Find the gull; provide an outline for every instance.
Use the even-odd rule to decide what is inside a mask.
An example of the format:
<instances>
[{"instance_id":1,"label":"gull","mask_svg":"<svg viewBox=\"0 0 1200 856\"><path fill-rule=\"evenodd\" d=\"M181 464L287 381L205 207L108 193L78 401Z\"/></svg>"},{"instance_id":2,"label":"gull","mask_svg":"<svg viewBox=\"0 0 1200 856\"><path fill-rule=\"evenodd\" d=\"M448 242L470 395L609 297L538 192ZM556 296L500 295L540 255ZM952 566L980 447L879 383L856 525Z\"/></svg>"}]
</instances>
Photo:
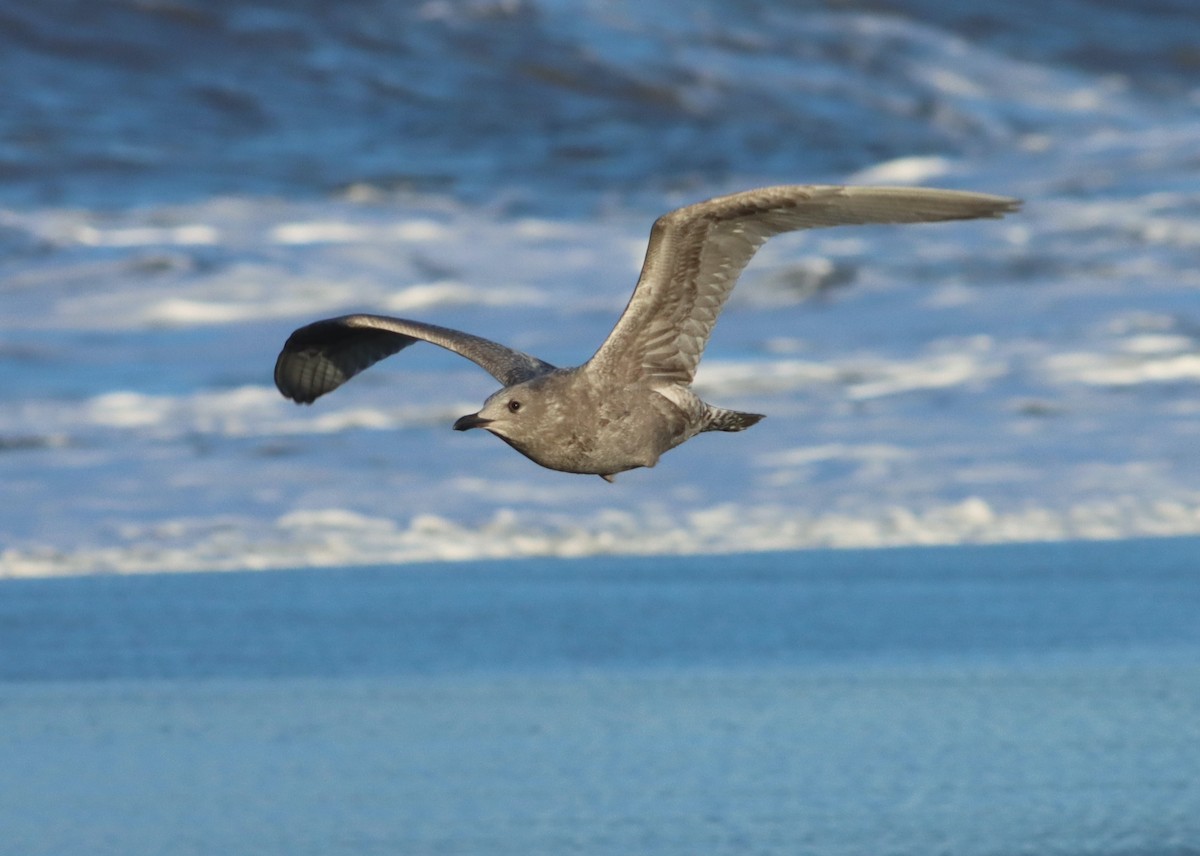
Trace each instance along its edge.
<instances>
[{"instance_id":1,"label":"gull","mask_svg":"<svg viewBox=\"0 0 1200 856\"><path fill-rule=\"evenodd\" d=\"M924 188L853 186L798 185L768 187L722 196L671 211L654 222L640 276L629 303L608 337L586 363L561 369L538 358L475 335L419 321L369 314L353 314L317 321L292 332L276 362L274 380L283 396L308 405L371 365L421 340L440 346L473 361L503 385L475 412L454 422L454 430L485 429L542 467L565 472L598 475L611 483L616 473L655 465L662 454L704 431L741 432L764 417L704 403L690 387L715 323L740 274L760 246L775 235L797 230L845 225L930 222L1000 217L1019 208L1020 200L981 193Z\"/></svg>"}]
</instances>

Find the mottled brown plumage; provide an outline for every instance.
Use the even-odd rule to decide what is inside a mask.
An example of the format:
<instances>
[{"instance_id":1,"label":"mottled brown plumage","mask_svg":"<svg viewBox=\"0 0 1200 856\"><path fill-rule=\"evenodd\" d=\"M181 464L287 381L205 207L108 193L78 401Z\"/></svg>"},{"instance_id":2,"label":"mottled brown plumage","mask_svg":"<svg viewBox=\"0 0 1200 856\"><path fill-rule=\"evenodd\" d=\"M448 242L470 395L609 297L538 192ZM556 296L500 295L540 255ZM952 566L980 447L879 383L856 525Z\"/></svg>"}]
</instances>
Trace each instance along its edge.
<instances>
[{"instance_id":1,"label":"mottled brown plumage","mask_svg":"<svg viewBox=\"0 0 1200 856\"><path fill-rule=\"evenodd\" d=\"M310 403L376 362L420 340L447 348L479 364L503 385L478 412L458 419L455 429L485 428L540 465L565 472L598 474L611 481L614 473L655 464L661 454L703 431L741 431L763 417L718 408L701 401L689 387L716 320L740 274L760 246L773 235L801 229L872 223L909 223L999 217L1016 210L1020 202L1010 198L966 192L917 188L816 186L776 186L729 195L678 209L659 218L653 227L641 275L625 312L593 357L578 367L563 370L492 341L450 329L408 320L374 315L352 315L319 321L294 331L276 362L275 381L282 394L300 403Z\"/></svg>"}]
</instances>

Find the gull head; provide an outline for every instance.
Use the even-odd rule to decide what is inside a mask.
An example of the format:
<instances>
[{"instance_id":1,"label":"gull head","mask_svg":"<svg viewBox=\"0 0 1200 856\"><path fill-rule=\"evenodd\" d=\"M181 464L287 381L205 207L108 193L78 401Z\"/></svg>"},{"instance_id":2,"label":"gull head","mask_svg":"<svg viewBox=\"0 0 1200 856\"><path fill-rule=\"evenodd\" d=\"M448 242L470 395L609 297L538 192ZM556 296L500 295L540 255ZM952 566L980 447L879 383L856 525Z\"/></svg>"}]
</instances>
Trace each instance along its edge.
<instances>
[{"instance_id":1,"label":"gull head","mask_svg":"<svg viewBox=\"0 0 1200 856\"><path fill-rule=\"evenodd\" d=\"M553 393L546 388L556 384L547 384L548 378L541 377L501 389L488 398L478 412L461 416L452 427L460 432L480 427L520 449L527 448L539 435L543 434L554 403Z\"/></svg>"}]
</instances>

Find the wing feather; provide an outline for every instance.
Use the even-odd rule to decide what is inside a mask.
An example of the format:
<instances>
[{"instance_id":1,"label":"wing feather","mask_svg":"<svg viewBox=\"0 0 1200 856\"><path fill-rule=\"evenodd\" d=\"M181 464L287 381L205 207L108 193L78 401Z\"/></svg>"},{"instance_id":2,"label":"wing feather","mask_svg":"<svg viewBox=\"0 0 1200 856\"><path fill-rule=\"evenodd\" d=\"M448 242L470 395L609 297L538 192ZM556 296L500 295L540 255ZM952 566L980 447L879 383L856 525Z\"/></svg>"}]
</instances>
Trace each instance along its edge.
<instances>
[{"instance_id":1,"label":"wing feather","mask_svg":"<svg viewBox=\"0 0 1200 856\"><path fill-rule=\"evenodd\" d=\"M357 314L322 320L297 329L287 340L277 360L274 375L276 386L284 396L299 403L309 403L338 387L362 370L418 341L426 341L457 353L476 363L503 384L509 386L553 370L553 366L539 359L483 338L440 326L385 316Z\"/></svg>"},{"instance_id":2,"label":"wing feather","mask_svg":"<svg viewBox=\"0 0 1200 856\"><path fill-rule=\"evenodd\" d=\"M758 248L772 236L795 230L857 224L909 223L999 217L1020 207L1018 199L968 192L920 188L813 186L770 187L733 194L675 210L659 218L653 226L642 272L629 304L610 335L589 362L590 369L626 379L648 377L666 382L690 383L717 318L739 276Z\"/></svg>"}]
</instances>

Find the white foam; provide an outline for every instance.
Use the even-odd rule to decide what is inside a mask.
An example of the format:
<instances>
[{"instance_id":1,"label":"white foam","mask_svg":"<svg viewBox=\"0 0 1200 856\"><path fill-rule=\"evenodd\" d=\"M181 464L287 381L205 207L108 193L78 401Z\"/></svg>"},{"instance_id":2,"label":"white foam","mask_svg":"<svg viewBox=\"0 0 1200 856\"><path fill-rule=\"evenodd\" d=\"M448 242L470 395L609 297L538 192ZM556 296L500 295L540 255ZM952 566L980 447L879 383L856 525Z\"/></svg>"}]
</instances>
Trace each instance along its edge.
<instances>
[{"instance_id":1,"label":"white foam","mask_svg":"<svg viewBox=\"0 0 1200 856\"><path fill-rule=\"evenodd\" d=\"M434 220L421 218L392 223L370 222L356 222L345 220L324 220L282 223L271 227L268 233L269 239L279 244L297 245L360 243L375 243L396 241L415 243L435 242L445 240L454 234L449 228Z\"/></svg>"},{"instance_id":2,"label":"white foam","mask_svg":"<svg viewBox=\"0 0 1200 856\"><path fill-rule=\"evenodd\" d=\"M261 314L261 308L242 304L196 300L181 298L167 298L146 307L139 315L143 321L150 324L165 324L175 326L230 323L250 319Z\"/></svg>"},{"instance_id":3,"label":"white foam","mask_svg":"<svg viewBox=\"0 0 1200 856\"><path fill-rule=\"evenodd\" d=\"M130 248L153 246L207 246L219 244L222 236L218 229L208 224L193 224L169 227L100 228L89 224L82 224L74 231L73 239L83 245L99 247Z\"/></svg>"},{"instance_id":4,"label":"white foam","mask_svg":"<svg viewBox=\"0 0 1200 856\"><path fill-rule=\"evenodd\" d=\"M910 156L880 163L856 173L849 179L848 183L857 184L919 184L952 172L952 164L949 159L939 156Z\"/></svg>"},{"instance_id":5,"label":"white foam","mask_svg":"<svg viewBox=\"0 0 1200 856\"><path fill-rule=\"evenodd\" d=\"M940 354L900 364L888 364L872 367L875 378L852 384L848 392L851 399L862 400L925 390L936 390L981 383L1003 375L1008 370L1002 362L984 359L979 354L968 353Z\"/></svg>"},{"instance_id":6,"label":"white foam","mask_svg":"<svg viewBox=\"0 0 1200 856\"><path fill-rule=\"evenodd\" d=\"M758 456L755 463L759 466L775 468L782 467L802 466L818 462L837 460L847 460L871 462L884 462L908 457L912 454L901 447L889 444L852 445L841 443L833 443L814 446L806 446L791 448Z\"/></svg>"},{"instance_id":7,"label":"white foam","mask_svg":"<svg viewBox=\"0 0 1200 856\"><path fill-rule=\"evenodd\" d=\"M385 309L395 312L408 312L439 306L469 305L502 306L538 305L544 302L543 296L536 289L514 286L499 288L477 288L458 281L447 280L409 286L385 299L383 304Z\"/></svg>"},{"instance_id":8,"label":"white foam","mask_svg":"<svg viewBox=\"0 0 1200 856\"><path fill-rule=\"evenodd\" d=\"M754 552L822 548L884 548L894 546L1024 542L1071 539L1106 540L1134 537L1200 535L1200 494L1187 501L1094 500L1058 510L1033 504L1002 510L978 496L919 509L883 505L865 513L798 513L788 506L720 504L678 513L651 506L637 511L602 509L589 518L557 520L501 507L479 524L469 525L438 514L417 514L404 522L336 507L292 511L268 523L226 515L208 519L183 518L122 530L123 542L102 546L10 548L0 552L0 577L22 577L110 572L131 573L368 565L552 556L563 557Z\"/></svg>"},{"instance_id":9,"label":"white foam","mask_svg":"<svg viewBox=\"0 0 1200 856\"><path fill-rule=\"evenodd\" d=\"M904 360L857 354L823 363L794 359L743 362L715 359L705 360L697 374L696 387L704 395L716 397L796 390L819 384L836 384L844 386L849 399L864 400L912 392L983 384L1005 374L1009 370L1004 359L986 354L987 349L966 345L962 351L935 353Z\"/></svg>"},{"instance_id":10,"label":"white foam","mask_svg":"<svg viewBox=\"0 0 1200 856\"><path fill-rule=\"evenodd\" d=\"M1181 354L1157 357L1154 352L1134 351L1126 355L1102 353L1069 353L1056 355L1047 360L1047 368L1063 382L1074 382L1097 386L1128 386L1186 381L1191 382L1200 381L1200 354Z\"/></svg>"}]
</instances>

